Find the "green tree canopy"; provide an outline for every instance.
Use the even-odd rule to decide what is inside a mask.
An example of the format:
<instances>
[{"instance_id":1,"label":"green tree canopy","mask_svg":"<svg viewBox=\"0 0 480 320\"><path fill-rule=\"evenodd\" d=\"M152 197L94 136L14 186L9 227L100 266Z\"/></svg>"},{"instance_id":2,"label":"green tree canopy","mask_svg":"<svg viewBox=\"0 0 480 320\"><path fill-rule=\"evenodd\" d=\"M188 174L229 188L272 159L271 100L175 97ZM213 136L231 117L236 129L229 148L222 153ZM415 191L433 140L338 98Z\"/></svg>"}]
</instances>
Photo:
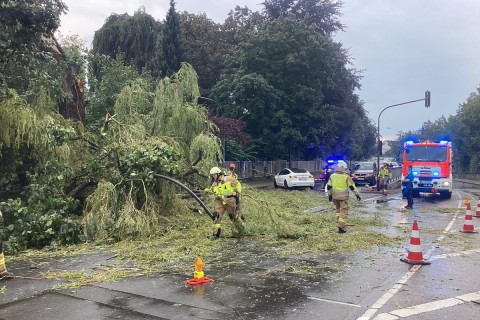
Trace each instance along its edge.
<instances>
[{"instance_id":1,"label":"green tree canopy","mask_svg":"<svg viewBox=\"0 0 480 320\"><path fill-rule=\"evenodd\" d=\"M250 30L243 35L237 50L227 62L227 66L214 90L215 98L225 106L218 112L222 115L235 118L243 117L247 124L247 130L260 157L270 159L301 158L307 148L311 145L331 148L335 146L345 152L346 144L340 137L345 137L353 130L350 121L353 115L358 115L364 120L365 114L352 90L358 85L356 76L346 69L347 59L340 46L327 37L321 35L304 23L290 17L283 17L264 25L258 30ZM343 127L337 128L342 123Z\"/></svg>"},{"instance_id":2,"label":"green tree canopy","mask_svg":"<svg viewBox=\"0 0 480 320\"><path fill-rule=\"evenodd\" d=\"M318 32L324 35L329 35L344 28L338 19L341 14L340 10L342 5L342 1L328 0L265 0L262 4L264 8L263 12L267 20L274 20L290 14L299 21L303 21L310 25L314 26L317 31Z\"/></svg>"},{"instance_id":3,"label":"green tree canopy","mask_svg":"<svg viewBox=\"0 0 480 320\"><path fill-rule=\"evenodd\" d=\"M102 27L95 32L92 51L93 55L106 55L116 60L117 55L121 54L125 62L134 66L137 72L140 73L145 69L149 71L153 74L157 71L154 59L156 50L156 45L159 35L161 24L150 15L145 12L144 8L140 8L131 16L127 14L113 14L108 17Z\"/></svg>"},{"instance_id":4,"label":"green tree canopy","mask_svg":"<svg viewBox=\"0 0 480 320\"><path fill-rule=\"evenodd\" d=\"M170 0L170 7L167 13L166 20L162 30L162 34L161 41L159 46L160 50L160 62L162 77L169 76L178 71L185 55L183 47L183 41L181 37L180 26L180 19L178 14L175 9L175 0Z\"/></svg>"},{"instance_id":5,"label":"green tree canopy","mask_svg":"<svg viewBox=\"0 0 480 320\"><path fill-rule=\"evenodd\" d=\"M219 79L220 72L224 64L224 59L228 52L221 26L207 17L205 13L191 14L187 12L179 13L180 21L180 29L185 51L184 60L192 65L199 75L199 84L202 96L209 96L211 89Z\"/></svg>"},{"instance_id":6,"label":"green tree canopy","mask_svg":"<svg viewBox=\"0 0 480 320\"><path fill-rule=\"evenodd\" d=\"M5 96L9 88L13 88L20 94L32 95L46 85L50 88L61 86L55 81L46 81L41 79L58 79L59 75L55 73L60 69L55 68L56 63L51 55L44 54L45 41L52 38L54 32L59 26L61 14L66 12L67 8L63 1L57 0L23 0L19 1L0 1L0 96Z\"/></svg>"}]
</instances>

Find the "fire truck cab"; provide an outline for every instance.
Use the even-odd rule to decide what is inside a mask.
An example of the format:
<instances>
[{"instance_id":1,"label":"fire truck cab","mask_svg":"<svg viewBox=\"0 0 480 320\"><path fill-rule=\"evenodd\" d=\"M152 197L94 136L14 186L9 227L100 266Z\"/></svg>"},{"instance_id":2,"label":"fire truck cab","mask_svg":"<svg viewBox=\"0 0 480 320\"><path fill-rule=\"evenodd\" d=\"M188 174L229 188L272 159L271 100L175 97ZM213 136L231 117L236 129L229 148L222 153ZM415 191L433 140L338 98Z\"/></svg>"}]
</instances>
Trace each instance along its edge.
<instances>
[{"instance_id":1,"label":"fire truck cab","mask_svg":"<svg viewBox=\"0 0 480 320\"><path fill-rule=\"evenodd\" d=\"M450 199L453 189L453 182L452 171L453 165L452 161L453 157L452 149L452 145L450 141L441 141L437 142L427 141L422 142L407 141L404 143L403 158L402 181L407 174L409 166L412 166L412 170L415 177L413 183L413 193L414 197L439 194L443 198Z\"/></svg>"}]
</instances>

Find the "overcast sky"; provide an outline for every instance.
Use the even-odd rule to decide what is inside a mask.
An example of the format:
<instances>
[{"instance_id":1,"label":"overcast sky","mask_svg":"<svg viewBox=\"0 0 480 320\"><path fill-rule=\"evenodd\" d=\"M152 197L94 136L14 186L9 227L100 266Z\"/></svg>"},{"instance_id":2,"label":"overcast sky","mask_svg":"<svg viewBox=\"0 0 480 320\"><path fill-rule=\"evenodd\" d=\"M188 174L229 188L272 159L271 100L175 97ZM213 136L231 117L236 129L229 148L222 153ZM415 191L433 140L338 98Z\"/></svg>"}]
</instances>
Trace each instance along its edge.
<instances>
[{"instance_id":1,"label":"overcast sky","mask_svg":"<svg viewBox=\"0 0 480 320\"><path fill-rule=\"evenodd\" d=\"M480 84L480 38L479 34L480 0L344 0L341 21L347 29L334 37L350 51L353 67L363 71L362 87L358 94L365 104L365 108L375 124L382 109L388 106L419 99L423 99L425 90L431 90L431 107L426 109L423 101L387 109L380 117L380 134L387 138L395 137L398 131L417 130L426 120L434 121L443 115L447 117L456 113L457 109ZM61 32L66 35L78 34L90 46L94 32L100 28L111 13L127 13L131 15L141 6L145 6L145 11L158 20L164 20L169 6L169 0L63 0L69 6L69 13L62 18ZM246 6L255 11L261 10L261 0L176 0L176 11L187 11L191 13L205 12L207 16L217 22L223 22L229 12L237 5Z\"/></svg>"}]
</instances>

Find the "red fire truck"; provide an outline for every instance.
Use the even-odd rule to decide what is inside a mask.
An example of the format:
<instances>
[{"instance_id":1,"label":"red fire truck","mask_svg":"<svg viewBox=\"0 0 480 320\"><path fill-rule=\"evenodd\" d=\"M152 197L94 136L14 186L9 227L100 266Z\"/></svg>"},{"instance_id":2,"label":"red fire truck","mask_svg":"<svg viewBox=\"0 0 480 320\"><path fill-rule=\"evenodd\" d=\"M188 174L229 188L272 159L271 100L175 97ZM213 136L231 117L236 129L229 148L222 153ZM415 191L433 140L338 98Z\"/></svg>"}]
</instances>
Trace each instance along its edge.
<instances>
[{"instance_id":1,"label":"red fire truck","mask_svg":"<svg viewBox=\"0 0 480 320\"><path fill-rule=\"evenodd\" d=\"M440 194L441 197L449 199L452 195L453 187L452 169L453 165L452 160L452 145L450 141L441 141L437 142L427 141L422 142L406 141L404 144L403 157L402 180L408 174L408 166L412 166L412 170L415 177L413 184L414 189L413 194L416 197L429 194Z\"/></svg>"}]
</instances>

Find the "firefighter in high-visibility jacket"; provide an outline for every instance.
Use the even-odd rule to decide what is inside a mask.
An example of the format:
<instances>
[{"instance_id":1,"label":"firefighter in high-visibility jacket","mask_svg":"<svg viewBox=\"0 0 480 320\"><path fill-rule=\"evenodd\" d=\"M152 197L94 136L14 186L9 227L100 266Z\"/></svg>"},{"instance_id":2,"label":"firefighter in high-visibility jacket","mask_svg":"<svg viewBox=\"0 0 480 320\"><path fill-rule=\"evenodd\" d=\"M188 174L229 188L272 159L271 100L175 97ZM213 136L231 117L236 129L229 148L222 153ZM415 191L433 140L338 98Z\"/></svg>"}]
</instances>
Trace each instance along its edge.
<instances>
[{"instance_id":1,"label":"firefighter in high-visibility jacket","mask_svg":"<svg viewBox=\"0 0 480 320\"><path fill-rule=\"evenodd\" d=\"M240 186L240 191L236 190L238 191L236 195L236 214L243 222L244 220L244 216L242 211L241 192L241 188ZM227 175L229 176L233 176L234 178L238 180L238 175L235 171L235 165L234 163L230 163L229 167L229 171L227 171Z\"/></svg>"},{"instance_id":2,"label":"firefighter in high-visibility jacket","mask_svg":"<svg viewBox=\"0 0 480 320\"><path fill-rule=\"evenodd\" d=\"M357 200L361 200L360 194L355 185L351 177L346 173L347 167L345 163L339 163L336 167L335 171L330 177L328 181L327 186L328 191L329 201L334 203L336 207L338 233L346 233L346 225L348 214L349 204L348 206L349 192L349 188L356 196Z\"/></svg>"},{"instance_id":3,"label":"firefighter in high-visibility jacket","mask_svg":"<svg viewBox=\"0 0 480 320\"><path fill-rule=\"evenodd\" d=\"M379 179L380 187L383 188L383 195L387 195L388 183L392 176L388 163L384 163L379 173Z\"/></svg>"},{"instance_id":4,"label":"firefighter in high-visibility jacket","mask_svg":"<svg viewBox=\"0 0 480 320\"><path fill-rule=\"evenodd\" d=\"M213 181L211 187L205 190L214 194L214 220L213 237L216 238L220 237L221 231L221 222L223 214L227 212L228 216L233 222L237 233L240 235L244 233L244 223L237 214L236 209L236 195L241 192L241 183L231 175L226 175L219 167L213 167L210 171Z\"/></svg>"}]
</instances>

